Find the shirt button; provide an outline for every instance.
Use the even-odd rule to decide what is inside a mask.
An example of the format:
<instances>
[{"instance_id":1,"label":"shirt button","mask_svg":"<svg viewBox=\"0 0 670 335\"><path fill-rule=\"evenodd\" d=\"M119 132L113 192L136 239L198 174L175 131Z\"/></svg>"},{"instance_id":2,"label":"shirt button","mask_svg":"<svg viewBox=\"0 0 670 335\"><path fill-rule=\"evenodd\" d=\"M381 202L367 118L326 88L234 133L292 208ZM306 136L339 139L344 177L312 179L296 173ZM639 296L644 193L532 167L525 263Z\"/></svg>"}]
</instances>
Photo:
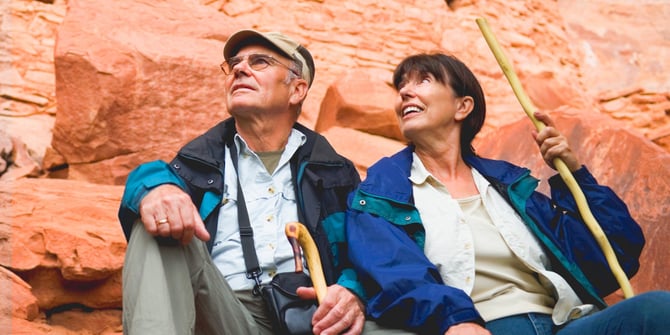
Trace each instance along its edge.
<instances>
[{"instance_id":1,"label":"shirt button","mask_svg":"<svg viewBox=\"0 0 670 335\"><path fill-rule=\"evenodd\" d=\"M271 222L273 219L273 215L271 215L266 218L266 222Z\"/></svg>"},{"instance_id":2,"label":"shirt button","mask_svg":"<svg viewBox=\"0 0 670 335\"><path fill-rule=\"evenodd\" d=\"M174 165L173 163L173 167L178 170L179 168L180 170L180 165L175 163Z\"/></svg>"},{"instance_id":3,"label":"shirt button","mask_svg":"<svg viewBox=\"0 0 670 335\"><path fill-rule=\"evenodd\" d=\"M411 217L410 216L406 216L405 219L405 221L407 221L411 220Z\"/></svg>"},{"instance_id":4,"label":"shirt button","mask_svg":"<svg viewBox=\"0 0 670 335\"><path fill-rule=\"evenodd\" d=\"M364 200L360 200L359 203L360 205L365 206L366 205L366 201Z\"/></svg>"},{"instance_id":5,"label":"shirt button","mask_svg":"<svg viewBox=\"0 0 670 335\"><path fill-rule=\"evenodd\" d=\"M213 185L214 181L213 179L209 179L207 182L207 184L211 185L212 183Z\"/></svg>"},{"instance_id":6,"label":"shirt button","mask_svg":"<svg viewBox=\"0 0 670 335\"><path fill-rule=\"evenodd\" d=\"M272 186L268 188L268 193L270 194L274 194L275 192L274 186L273 188Z\"/></svg>"},{"instance_id":7,"label":"shirt button","mask_svg":"<svg viewBox=\"0 0 670 335\"><path fill-rule=\"evenodd\" d=\"M274 277L276 275L276 271L269 271L268 273L269 277Z\"/></svg>"}]
</instances>

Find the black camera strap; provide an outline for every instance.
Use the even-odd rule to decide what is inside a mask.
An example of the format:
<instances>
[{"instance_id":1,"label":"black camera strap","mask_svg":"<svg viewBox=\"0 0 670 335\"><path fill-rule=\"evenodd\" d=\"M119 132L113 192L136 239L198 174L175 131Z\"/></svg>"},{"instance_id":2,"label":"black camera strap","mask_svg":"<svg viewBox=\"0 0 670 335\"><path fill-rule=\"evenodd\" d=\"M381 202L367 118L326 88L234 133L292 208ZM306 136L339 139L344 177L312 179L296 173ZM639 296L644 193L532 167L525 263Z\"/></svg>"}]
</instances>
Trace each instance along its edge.
<instances>
[{"instance_id":1,"label":"black camera strap","mask_svg":"<svg viewBox=\"0 0 670 335\"><path fill-rule=\"evenodd\" d=\"M238 166L238 156L235 142L233 139L229 146L231 157L236 174L237 184L237 204L238 220L240 237L246 269L246 277L255 281L253 292L254 295L259 295L261 282L260 277L263 272L259 265L253 238L253 230L251 226L244 196L242 191L242 187L239 179Z\"/></svg>"}]
</instances>

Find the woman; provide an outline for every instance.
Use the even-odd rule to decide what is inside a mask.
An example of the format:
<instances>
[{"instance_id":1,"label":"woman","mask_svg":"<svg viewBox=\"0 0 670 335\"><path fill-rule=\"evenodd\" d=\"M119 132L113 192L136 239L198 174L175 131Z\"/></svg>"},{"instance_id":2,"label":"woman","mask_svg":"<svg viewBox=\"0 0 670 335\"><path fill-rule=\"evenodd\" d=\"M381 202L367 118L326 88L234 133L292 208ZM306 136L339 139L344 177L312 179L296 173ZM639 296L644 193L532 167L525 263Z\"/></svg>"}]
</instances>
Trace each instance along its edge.
<instances>
[{"instance_id":1,"label":"woman","mask_svg":"<svg viewBox=\"0 0 670 335\"><path fill-rule=\"evenodd\" d=\"M401 129L410 146L391 157L384 158L368 169L367 178L351 196L347 218L348 250L368 294L367 314L382 324L430 334L632 334L653 333L668 326L670 299L666 292L653 292L626 300L606 309L602 298L616 290L617 284L598 245L582 221L568 188L558 176L550 178L551 198L535 191L538 181L529 175L529 170L506 162L486 159L476 155L471 142L484 123L486 107L482 90L473 73L456 57L440 54L409 56L399 64L394 73L393 81L398 93L395 106ZM600 185L576 157L547 114L536 113L536 117L548 126L534 135L545 161L551 166L554 158L560 157L572 172L589 201L594 215L603 227L626 274L632 277L639 268L638 258L644 244L641 229L631 217L626 206L610 188Z\"/></svg>"}]
</instances>

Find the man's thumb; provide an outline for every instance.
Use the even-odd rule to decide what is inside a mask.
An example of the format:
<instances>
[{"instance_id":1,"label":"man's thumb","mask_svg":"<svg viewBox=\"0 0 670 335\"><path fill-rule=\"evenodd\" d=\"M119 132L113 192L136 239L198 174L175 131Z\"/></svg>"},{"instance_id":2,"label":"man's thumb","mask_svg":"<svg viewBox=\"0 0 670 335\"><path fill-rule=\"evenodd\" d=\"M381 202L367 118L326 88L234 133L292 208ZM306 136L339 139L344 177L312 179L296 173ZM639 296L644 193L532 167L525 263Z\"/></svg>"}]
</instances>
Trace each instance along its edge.
<instances>
[{"instance_id":1,"label":"man's thumb","mask_svg":"<svg viewBox=\"0 0 670 335\"><path fill-rule=\"evenodd\" d=\"M298 287L297 290L296 295L297 293L298 297L304 300L313 300L317 298L315 289L312 287Z\"/></svg>"}]
</instances>

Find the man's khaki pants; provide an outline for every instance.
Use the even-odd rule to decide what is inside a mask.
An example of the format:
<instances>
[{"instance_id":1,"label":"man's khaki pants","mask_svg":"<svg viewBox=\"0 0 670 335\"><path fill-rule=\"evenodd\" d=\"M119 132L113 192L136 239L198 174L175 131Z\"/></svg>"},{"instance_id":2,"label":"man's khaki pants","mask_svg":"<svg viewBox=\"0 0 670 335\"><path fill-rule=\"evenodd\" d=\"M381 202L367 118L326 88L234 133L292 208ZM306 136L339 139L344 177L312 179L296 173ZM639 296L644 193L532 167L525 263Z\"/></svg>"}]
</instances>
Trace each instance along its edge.
<instances>
[{"instance_id":1,"label":"man's khaki pants","mask_svg":"<svg viewBox=\"0 0 670 335\"><path fill-rule=\"evenodd\" d=\"M123 271L123 334L144 335L152 334L171 335L201 334L262 335L273 335L270 319L261 298L253 295L250 290L244 291L233 291L213 262L204 242L195 238L187 246L159 244L156 239L147 233L139 219L133 228L126 253ZM364 334L409 334L400 330L383 329L371 321L366 321Z\"/></svg>"}]
</instances>

